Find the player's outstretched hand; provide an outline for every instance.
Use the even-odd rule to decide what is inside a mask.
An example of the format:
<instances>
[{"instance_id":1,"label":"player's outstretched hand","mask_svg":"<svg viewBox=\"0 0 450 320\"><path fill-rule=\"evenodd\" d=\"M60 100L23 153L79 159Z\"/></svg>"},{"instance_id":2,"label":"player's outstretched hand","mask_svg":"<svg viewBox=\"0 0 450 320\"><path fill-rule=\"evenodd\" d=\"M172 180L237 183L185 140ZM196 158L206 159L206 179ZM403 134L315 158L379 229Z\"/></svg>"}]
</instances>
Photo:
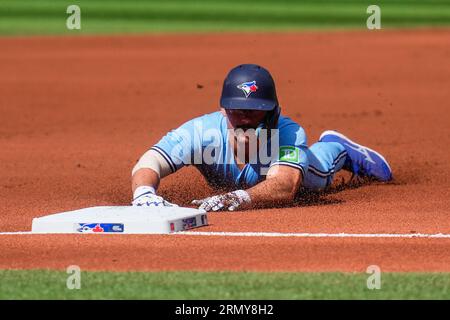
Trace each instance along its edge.
<instances>
[{"instance_id":1,"label":"player's outstretched hand","mask_svg":"<svg viewBox=\"0 0 450 320\"><path fill-rule=\"evenodd\" d=\"M154 188L147 186L141 186L136 189L134 193L134 198L132 202L133 207L134 206L146 206L150 207L157 206L169 206L167 207L175 206L179 206L177 205L169 202L160 196L156 196Z\"/></svg>"},{"instance_id":2,"label":"player's outstretched hand","mask_svg":"<svg viewBox=\"0 0 450 320\"><path fill-rule=\"evenodd\" d=\"M216 211L223 210L234 211L243 205L251 202L249 194L244 190L237 190L232 192L220 195L210 197L199 200L193 200L191 203L200 207L198 208L207 211Z\"/></svg>"}]
</instances>

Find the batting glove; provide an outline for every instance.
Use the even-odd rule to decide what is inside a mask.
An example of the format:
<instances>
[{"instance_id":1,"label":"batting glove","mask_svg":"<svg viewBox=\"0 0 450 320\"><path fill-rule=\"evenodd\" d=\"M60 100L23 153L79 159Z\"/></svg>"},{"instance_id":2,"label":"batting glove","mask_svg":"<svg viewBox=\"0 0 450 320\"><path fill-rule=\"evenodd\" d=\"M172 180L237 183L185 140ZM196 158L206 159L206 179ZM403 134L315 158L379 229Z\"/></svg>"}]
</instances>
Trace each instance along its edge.
<instances>
[{"instance_id":1,"label":"batting glove","mask_svg":"<svg viewBox=\"0 0 450 320\"><path fill-rule=\"evenodd\" d=\"M170 207L174 206L177 207L178 205L171 203L167 201L163 198L159 196L157 196L154 188L149 186L140 186L135 190L133 200L131 204L134 206L146 206L150 207L159 206L166 206Z\"/></svg>"},{"instance_id":2,"label":"batting glove","mask_svg":"<svg viewBox=\"0 0 450 320\"><path fill-rule=\"evenodd\" d=\"M251 199L248 193L244 190L237 190L232 192L221 195L217 195L199 200L193 200L192 204L200 206L198 208L207 211L216 211L223 210L234 211L239 208L243 204L247 204L251 203Z\"/></svg>"}]
</instances>

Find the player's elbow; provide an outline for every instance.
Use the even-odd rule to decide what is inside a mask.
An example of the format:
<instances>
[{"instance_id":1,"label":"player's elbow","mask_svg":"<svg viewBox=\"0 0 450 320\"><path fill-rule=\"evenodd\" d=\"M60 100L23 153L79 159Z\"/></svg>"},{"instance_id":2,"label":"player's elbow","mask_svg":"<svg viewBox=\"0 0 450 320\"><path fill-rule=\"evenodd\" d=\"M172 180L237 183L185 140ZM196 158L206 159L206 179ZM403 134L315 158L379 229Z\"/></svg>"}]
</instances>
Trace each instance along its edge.
<instances>
[{"instance_id":1,"label":"player's elbow","mask_svg":"<svg viewBox=\"0 0 450 320\"><path fill-rule=\"evenodd\" d=\"M282 203L288 203L294 201L296 197L302 181L302 175L300 170L295 169L288 167L282 167L280 166L276 172L276 175L269 176L268 179L271 180L273 179L272 190L271 190L273 198Z\"/></svg>"},{"instance_id":2,"label":"player's elbow","mask_svg":"<svg viewBox=\"0 0 450 320\"><path fill-rule=\"evenodd\" d=\"M298 193L299 189L301 186L302 179L302 175L300 173L299 175L295 175L286 180L283 187L283 191L282 193L285 200L290 201L294 201L296 196Z\"/></svg>"},{"instance_id":3,"label":"player's elbow","mask_svg":"<svg viewBox=\"0 0 450 320\"><path fill-rule=\"evenodd\" d=\"M284 199L283 200L291 202L292 200L293 202L295 198L299 188L292 184L290 184L284 189L283 196Z\"/></svg>"},{"instance_id":4,"label":"player's elbow","mask_svg":"<svg viewBox=\"0 0 450 320\"><path fill-rule=\"evenodd\" d=\"M133 167L131 171L131 176L133 177L138 170L140 169L139 160L138 160Z\"/></svg>"},{"instance_id":5,"label":"player's elbow","mask_svg":"<svg viewBox=\"0 0 450 320\"><path fill-rule=\"evenodd\" d=\"M298 185L289 180L285 181L279 181L279 182L275 188L272 188L272 196L277 202L282 203L289 203L295 200L295 198L298 192Z\"/></svg>"},{"instance_id":6,"label":"player's elbow","mask_svg":"<svg viewBox=\"0 0 450 320\"><path fill-rule=\"evenodd\" d=\"M149 169L153 171L160 177L164 177L170 173L170 168L166 161L154 150L150 149L150 150L143 154L143 155L136 164L132 170L132 177L137 172L142 169Z\"/></svg>"}]
</instances>

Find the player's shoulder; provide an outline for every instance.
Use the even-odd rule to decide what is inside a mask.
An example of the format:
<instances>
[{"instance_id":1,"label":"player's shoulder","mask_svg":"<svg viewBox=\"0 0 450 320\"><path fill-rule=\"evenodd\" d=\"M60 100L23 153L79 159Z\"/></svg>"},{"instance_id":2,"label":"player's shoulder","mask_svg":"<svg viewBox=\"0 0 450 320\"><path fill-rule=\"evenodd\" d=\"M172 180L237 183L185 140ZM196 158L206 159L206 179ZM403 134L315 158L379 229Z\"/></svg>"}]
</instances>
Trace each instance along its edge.
<instances>
[{"instance_id":1,"label":"player's shoulder","mask_svg":"<svg viewBox=\"0 0 450 320\"><path fill-rule=\"evenodd\" d=\"M209 113L202 116L205 120L214 121L220 122L221 121L225 118L221 111L217 111L215 112Z\"/></svg>"},{"instance_id":2,"label":"player's shoulder","mask_svg":"<svg viewBox=\"0 0 450 320\"><path fill-rule=\"evenodd\" d=\"M300 124L296 122L290 118L286 116L282 115L280 115L278 122L278 129L281 130L287 129L292 130L303 130L303 129Z\"/></svg>"},{"instance_id":3,"label":"player's shoulder","mask_svg":"<svg viewBox=\"0 0 450 320\"><path fill-rule=\"evenodd\" d=\"M226 123L224 115L219 111L215 112L209 113L198 117L197 120L201 121L203 130L213 129L220 129L223 127L224 123Z\"/></svg>"},{"instance_id":4,"label":"player's shoulder","mask_svg":"<svg viewBox=\"0 0 450 320\"><path fill-rule=\"evenodd\" d=\"M209 123L220 123L224 118L223 114L219 111L215 112L209 113L208 114L204 114L200 116L198 116L190 120L191 121L199 121Z\"/></svg>"},{"instance_id":5,"label":"player's shoulder","mask_svg":"<svg viewBox=\"0 0 450 320\"><path fill-rule=\"evenodd\" d=\"M214 112L212 113L204 114L191 119L184 124L184 126L192 127L196 129L197 130L206 130L212 128L220 128L224 119L224 117L221 112Z\"/></svg>"},{"instance_id":6,"label":"player's shoulder","mask_svg":"<svg viewBox=\"0 0 450 320\"><path fill-rule=\"evenodd\" d=\"M305 131L301 125L290 118L286 116L282 115L280 115L278 122L278 128L280 133L280 137L283 138L283 137L287 138L289 136L293 135L292 139L296 140L296 143L301 144L307 144L306 133Z\"/></svg>"}]
</instances>

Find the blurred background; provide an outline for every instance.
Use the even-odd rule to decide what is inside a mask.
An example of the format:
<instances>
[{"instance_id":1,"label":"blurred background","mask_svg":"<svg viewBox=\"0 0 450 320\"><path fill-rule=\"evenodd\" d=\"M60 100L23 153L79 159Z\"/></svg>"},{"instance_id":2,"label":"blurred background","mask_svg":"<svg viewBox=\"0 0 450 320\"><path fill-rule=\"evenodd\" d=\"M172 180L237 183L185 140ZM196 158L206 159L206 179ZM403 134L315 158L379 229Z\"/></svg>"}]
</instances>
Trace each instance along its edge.
<instances>
[{"instance_id":1,"label":"blurred background","mask_svg":"<svg viewBox=\"0 0 450 320\"><path fill-rule=\"evenodd\" d=\"M445 26L450 25L450 0L392 0L384 1L344 0L339 1L331 0L280 0L276 1L268 0L249 1L235 0L126 0L90 0L78 1L56 0L0 0L0 35L56 34L67 33L73 34L82 33L92 34L117 33L167 32L242 31L298 30L303 29L356 29L365 28L368 15L366 11L368 6L373 4L381 6L382 28ZM81 9L81 30L67 30L66 25L67 14L66 10L69 5L78 5Z\"/></svg>"}]
</instances>

